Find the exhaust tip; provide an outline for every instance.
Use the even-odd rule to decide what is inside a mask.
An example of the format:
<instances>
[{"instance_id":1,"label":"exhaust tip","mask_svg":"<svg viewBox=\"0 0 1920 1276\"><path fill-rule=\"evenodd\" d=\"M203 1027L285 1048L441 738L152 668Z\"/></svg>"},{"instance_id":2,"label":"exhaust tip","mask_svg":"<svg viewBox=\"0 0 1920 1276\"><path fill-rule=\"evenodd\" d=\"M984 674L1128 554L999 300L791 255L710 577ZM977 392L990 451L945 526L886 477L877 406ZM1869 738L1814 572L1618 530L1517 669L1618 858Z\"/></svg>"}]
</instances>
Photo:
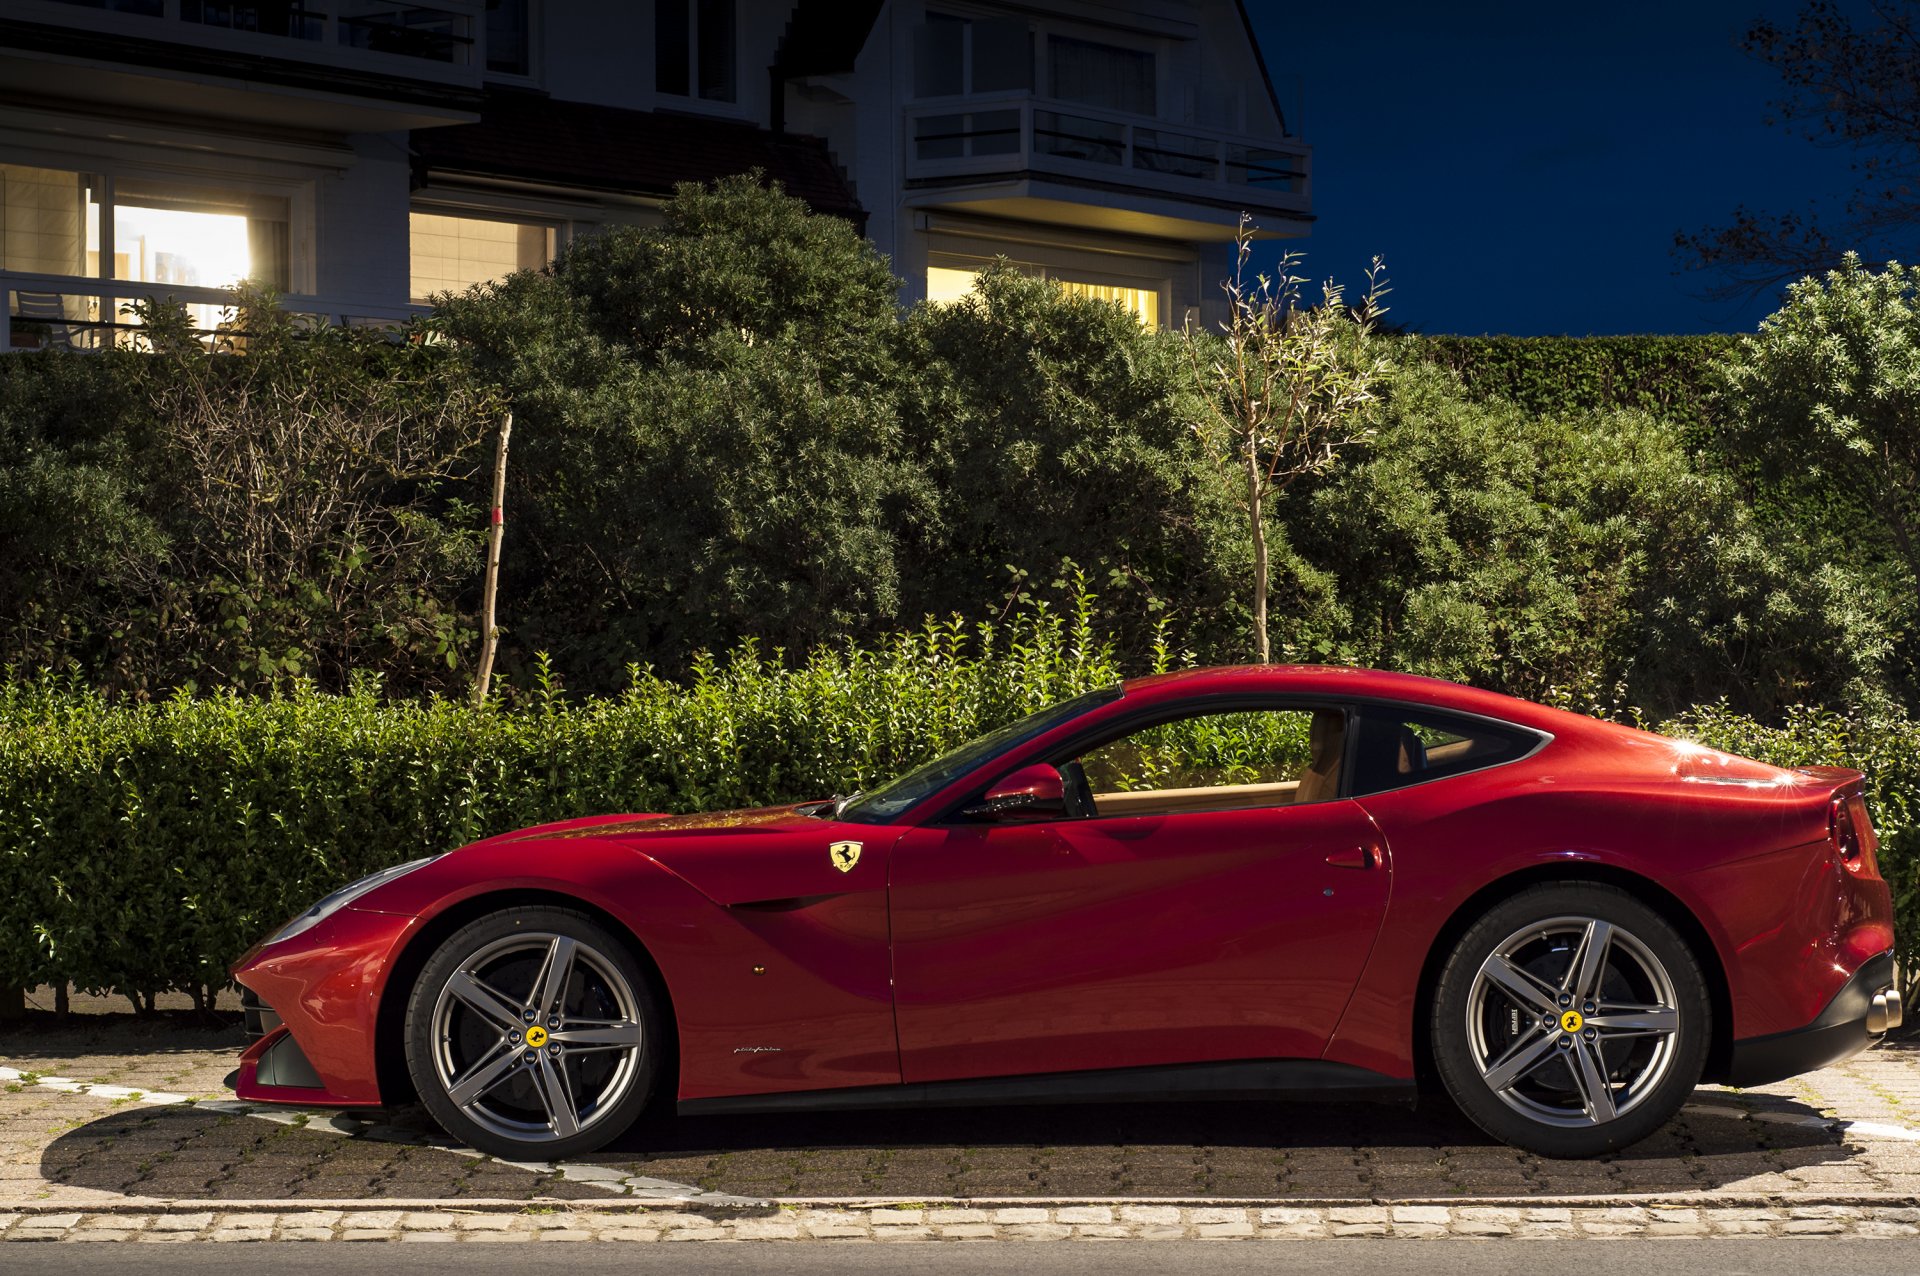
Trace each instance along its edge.
<instances>
[{"instance_id":1,"label":"exhaust tip","mask_svg":"<svg viewBox=\"0 0 1920 1276\"><path fill-rule=\"evenodd\" d=\"M1884 1034L1890 1027L1890 1010L1887 992L1880 992L1873 997L1866 1018L1866 1027L1869 1034L1876 1035Z\"/></svg>"},{"instance_id":2,"label":"exhaust tip","mask_svg":"<svg viewBox=\"0 0 1920 1276\"><path fill-rule=\"evenodd\" d=\"M1887 1015L1887 1026L1889 1030L1901 1027L1904 1020L1904 1011L1902 993L1897 989L1890 989L1885 995Z\"/></svg>"}]
</instances>

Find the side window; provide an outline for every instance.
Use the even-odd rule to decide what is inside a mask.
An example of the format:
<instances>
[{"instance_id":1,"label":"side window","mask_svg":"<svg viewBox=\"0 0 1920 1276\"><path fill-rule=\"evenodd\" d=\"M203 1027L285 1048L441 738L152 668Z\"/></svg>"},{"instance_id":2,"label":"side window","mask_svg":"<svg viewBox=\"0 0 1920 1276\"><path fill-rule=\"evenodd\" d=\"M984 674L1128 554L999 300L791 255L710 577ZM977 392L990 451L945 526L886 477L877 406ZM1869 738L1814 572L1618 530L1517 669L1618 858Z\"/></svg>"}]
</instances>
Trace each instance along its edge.
<instances>
[{"instance_id":1,"label":"side window","mask_svg":"<svg viewBox=\"0 0 1920 1276\"><path fill-rule=\"evenodd\" d=\"M1153 815L1184 811L1271 807L1329 800L1339 796L1346 735L1346 714L1335 709L1270 709L1203 714L1150 726L1091 749L1060 768L1069 788L1080 788L1096 816Z\"/></svg>"},{"instance_id":2,"label":"side window","mask_svg":"<svg viewBox=\"0 0 1920 1276\"><path fill-rule=\"evenodd\" d=\"M1358 747L1355 752L1353 795L1362 796L1488 768L1523 757L1538 745L1540 737L1523 729L1482 720L1395 706L1366 706L1360 711Z\"/></svg>"}]
</instances>

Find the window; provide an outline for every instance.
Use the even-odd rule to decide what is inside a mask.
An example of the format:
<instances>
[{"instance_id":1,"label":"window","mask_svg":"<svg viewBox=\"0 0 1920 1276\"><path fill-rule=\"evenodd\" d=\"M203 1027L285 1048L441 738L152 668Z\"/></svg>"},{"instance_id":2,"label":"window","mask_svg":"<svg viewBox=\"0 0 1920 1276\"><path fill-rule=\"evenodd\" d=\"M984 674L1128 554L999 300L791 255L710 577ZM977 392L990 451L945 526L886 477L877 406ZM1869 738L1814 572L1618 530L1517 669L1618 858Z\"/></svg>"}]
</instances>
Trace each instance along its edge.
<instances>
[{"instance_id":1,"label":"window","mask_svg":"<svg viewBox=\"0 0 1920 1276\"><path fill-rule=\"evenodd\" d=\"M1156 56L1150 51L1120 47L1051 34L1047 41L1048 84L1050 96L1064 101L1139 115L1157 115Z\"/></svg>"},{"instance_id":2,"label":"window","mask_svg":"<svg viewBox=\"0 0 1920 1276\"><path fill-rule=\"evenodd\" d=\"M1062 767L1063 778L1072 788L1084 784L1097 816L1161 815L1184 811L1248 809L1320 802L1339 798L1347 728L1345 711L1330 708L1249 710L1203 714L1154 725L1093 748Z\"/></svg>"},{"instance_id":3,"label":"window","mask_svg":"<svg viewBox=\"0 0 1920 1276\"><path fill-rule=\"evenodd\" d=\"M530 45L530 0L487 0L485 22L487 70L496 74L524 76L531 72Z\"/></svg>"},{"instance_id":4,"label":"window","mask_svg":"<svg viewBox=\"0 0 1920 1276\"><path fill-rule=\"evenodd\" d=\"M411 298L422 303L440 292L461 292L476 285L496 281L520 269L541 269L553 259L556 238L551 226L420 212L410 212Z\"/></svg>"},{"instance_id":5,"label":"window","mask_svg":"<svg viewBox=\"0 0 1920 1276\"><path fill-rule=\"evenodd\" d=\"M736 21L734 0L657 0L655 11L655 89L660 94L726 102L737 101L736 66Z\"/></svg>"},{"instance_id":6,"label":"window","mask_svg":"<svg viewBox=\"0 0 1920 1276\"><path fill-rule=\"evenodd\" d=\"M174 285L184 288L224 288L250 279L284 292L290 285L289 199L278 196L150 179L126 178L0 163L0 268L26 273ZM99 297L47 287L14 289L12 303L19 313L99 324L125 317L100 313ZM221 317L224 303L194 301L186 306L196 327L212 329Z\"/></svg>"},{"instance_id":7,"label":"window","mask_svg":"<svg viewBox=\"0 0 1920 1276\"><path fill-rule=\"evenodd\" d=\"M1091 279L1069 277L1068 273L1052 268L1022 265L1023 270L1052 280L1068 295L1116 304L1133 314L1143 327L1153 329L1160 327L1162 312L1162 291L1158 281L1140 281L1136 283L1101 282ZM955 255L933 253L927 272L927 300L935 304L952 304L968 296L984 263Z\"/></svg>"},{"instance_id":8,"label":"window","mask_svg":"<svg viewBox=\"0 0 1920 1276\"><path fill-rule=\"evenodd\" d=\"M1353 790L1356 795L1377 793L1488 768L1527 756L1543 742L1543 737L1529 730L1487 720L1395 706L1367 706L1361 711Z\"/></svg>"},{"instance_id":9,"label":"window","mask_svg":"<svg viewBox=\"0 0 1920 1276\"><path fill-rule=\"evenodd\" d=\"M921 98L1022 91L1032 88L1033 68L1033 36L1025 19L972 19L931 12L915 33L915 93Z\"/></svg>"}]
</instances>

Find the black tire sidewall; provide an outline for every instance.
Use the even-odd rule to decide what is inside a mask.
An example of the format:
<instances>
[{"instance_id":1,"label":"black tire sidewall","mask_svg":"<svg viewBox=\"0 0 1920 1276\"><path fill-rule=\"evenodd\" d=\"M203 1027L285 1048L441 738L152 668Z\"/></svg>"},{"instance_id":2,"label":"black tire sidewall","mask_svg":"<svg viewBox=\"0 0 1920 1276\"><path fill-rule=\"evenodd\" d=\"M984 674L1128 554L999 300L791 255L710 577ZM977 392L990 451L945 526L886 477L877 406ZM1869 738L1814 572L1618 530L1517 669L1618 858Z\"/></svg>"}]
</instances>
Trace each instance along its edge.
<instances>
[{"instance_id":1,"label":"black tire sidewall","mask_svg":"<svg viewBox=\"0 0 1920 1276\"><path fill-rule=\"evenodd\" d=\"M628 941L585 912L554 906L505 909L481 917L461 927L437 946L409 992L404 1030L406 1065L421 1103L448 1134L487 1154L519 1161L556 1161L598 1150L630 1128L650 1101L659 1071L657 1052L665 1039L652 985ZM610 1112L570 1139L522 1143L500 1135L474 1122L448 1098L433 1065L433 1011L446 982L471 954L498 940L534 931L561 934L590 946L615 965L631 987L642 1026L642 1048L633 1084Z\"/></svg>"},{"instance_id":2,"label":"black tire sidewall","mask_svg":"<svg viewBox=\"0 0 1920 1276\"><path fill-rule=\"evenodd\" d=\"M1657 911L1623 889L1603 883L1571 882L1532 886L1492 906L1459 938L1435 982L1430 1033L1435 1066L1450 1098L1473 1123L1500 1141L1549 1157L1572 1158L1594 1156L1624 1148L1652 1134L1676 1114L1701 1078L1713 1032L1711 1001L1699 960L1683 936ZM1671 1066L1655 1090L1629 1113L1603 1125L1581 1128L1560 1128L1535 1121L1506 1104L1486 1086L1472 1058L1465 1027L1468 999L1481 964L1503 940L1531 923L1568 915L1600 918L1628 931L1655 955L1673 981L1680 1018Z\"/></svg>"}]
</instances>

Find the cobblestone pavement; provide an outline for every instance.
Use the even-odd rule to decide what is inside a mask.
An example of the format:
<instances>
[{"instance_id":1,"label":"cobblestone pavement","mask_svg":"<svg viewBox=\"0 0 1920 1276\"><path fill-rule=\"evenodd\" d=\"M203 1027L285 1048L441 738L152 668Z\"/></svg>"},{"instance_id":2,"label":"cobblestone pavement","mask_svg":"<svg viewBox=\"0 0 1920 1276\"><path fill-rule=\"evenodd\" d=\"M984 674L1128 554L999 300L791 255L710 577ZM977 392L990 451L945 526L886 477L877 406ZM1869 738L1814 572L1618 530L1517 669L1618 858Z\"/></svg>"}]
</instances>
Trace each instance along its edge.
<instances>
[{"instance_id":1,"label":"cobblestone pavement","mask_svg":"<svg viewBox=\"0 0 1920 1276\"><path fill-rule=\"evenodd\" d=\"M1000 1109L983 1111L651 1120L611 1149L567 1167L510 1164L437 1145L430 1127L401 1115L393 1127L364 1126L277 1112L273 1121L242 1114L221 1084L241 1043L238 1031L84 1015L79 1026L0 1028L0 1062L22 1072L0 1091L0 1208L81 1212L57 1226L44 1212L13 1218L8 1231L89 1229L84 1211L168 1201L366 1202L369 1198L423 1202L544 1201L605 1210L610 1192L662 1195L704 1193L792 1201L1067 1200L1298 1203L1513 1199L1533 1202L1632 1197L1786 1207L1850 1201L1884 1209L1920 1204L1920 1037L1912 1032L1842 1066L1761 1090L1700 1089L1686 1113L1658 1135L1617 1156L1578 1162L1551 1162L1492 1143L1440 1102L1411 1111L1378 1105L1190 1104ZM1083 1226L1051 1216L1027 1221L943 1219L951 1227ZM1286 1226L1240 1211L1219 1225ZM38 1083L54 1075L100 1089L82 1093ZM1908 1225L1908 1218L1864 1213L1846 1222ZM221 1105L149 1101L157 1090ZM1783 1214L1767 1227L1819 1221ZM1196 1216L1153 1226L1201 1228Z\"/></svg>"},{"instance_id":2,"label":"cobblestone pavement","mask_svg":"<svg viewBox=\"0 0 1920 1276\"><path fill-rule=\"evenodd\" d=\"M1435 1206L1224 1207L1147 1205L892 1206L874 1209L769 1208L748 1212L583 1208L456 1209L414 1202L417 1208L355 1209L244 1208L150 1212L0 1211L0 1241L212 1241L383 1240L461 1242L538 1241L839 1241L1313 1239L1344 1237L1431 1239L1814 1237L1909 1239L1920 1236L1920 1208L1909 1206Z\"/></svg>"}]
</instances>

